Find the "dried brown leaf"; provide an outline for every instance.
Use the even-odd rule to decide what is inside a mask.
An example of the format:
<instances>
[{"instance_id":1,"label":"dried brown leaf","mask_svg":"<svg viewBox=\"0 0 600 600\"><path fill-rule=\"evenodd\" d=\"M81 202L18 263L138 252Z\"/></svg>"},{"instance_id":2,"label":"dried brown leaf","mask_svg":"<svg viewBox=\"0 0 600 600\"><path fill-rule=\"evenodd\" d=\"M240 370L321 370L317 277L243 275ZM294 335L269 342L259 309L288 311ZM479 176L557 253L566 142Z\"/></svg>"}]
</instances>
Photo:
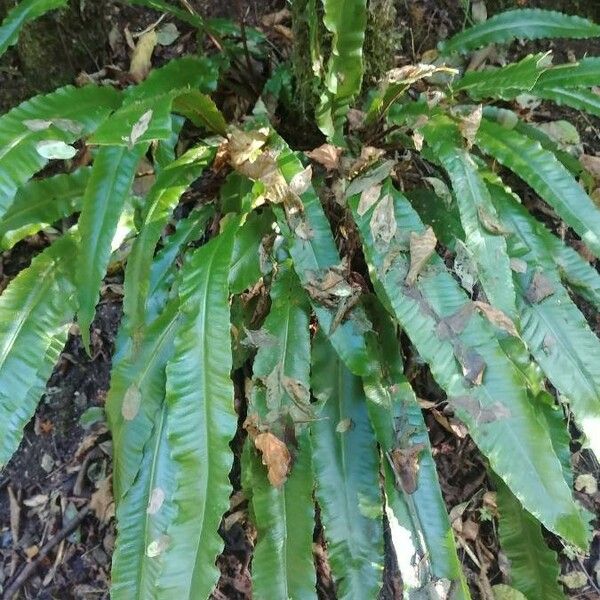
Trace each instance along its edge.
<instances>
[{"instance_id":1,"label":"dried brown leaf","mask_svg":"<svg viewBox=\"0 0 600 600\"><path fill-rule=\"evenodd\" d=\"M310 151L305 152L306 156L325 167L327 171L337 170L339 167L340 160L343 150L342 148L329 144L324 144Z\"/></svg>"},{"instance_id":2,"label":"dried brown leaf","mask_svg":"<svg viewBox=\"0 0 600 600\"><path fill-rule=\"evenodd\" d=\"M411 231L410 238L410 268L406 278L406 285L413 286L419 274L434 253L437 242L437 239L431 227L428 227L423 233L419 234Z\"/></svg>"},{"instance_id":3,"label":"dried brown leaf","mask_svg":"<svg viewBox=\"0 0 600 600\"><path fill-rule=\"evenodd\" d=\"M600 157L597 156L582 154L579 159L582 165L592 176L595 180L600 181Z\"/></svg>"},{"instance_id":4,"label":"dried brown leaf","mask_svg":"<svg viewBox=\"0 0 600 600\"><path fill-rule=\"evenodd\" d=\"M115 514L115 507L112 489L112 476L109 476L96 484L97 489L92 495L89 504L90 508L96 515L100 522L107 523Z\"/></svg>"},{"instance_id":5,"label":"dried brown leaf","mask_svg":"<svg viewBox=\"0 0 600 600\"><path fill-rule=\"evenodd\" d=\"M391 195L387 194L379 201L373 213L370 222L370 227L374 242L376 247L386 249L389 245L397 230L397 224L395 216L393 199Z\"/></svg>"},{"instance_id":6,"label":"dried brown leaf","mask_svg":"<svg viewBox=\"0 0 600 600\"><path fill-rule=\"evenodd\" d=\"M520 337L514 323L504 312L484 302L479 301L475 301L474 304L477 309L495 326L507 332L514 337Z\"/></svg>"},{"instance_id":7,"label":"dried brown leaf","mask_svg":"<svg viewBox=\"0 0 600 600\"><path fill-rule=\"evenodd\" d=\"M136 83L143 81L148 75L151 69L151 60L153 52L158 42L157 34L155 30L151 30L140 37L133 51L131 59L129 72Z\"/></svg>"},{"instance_id":8,"label":"dried brown leaf","mask_svg":"<svg viewBox=\"0 0 600 600\"><path fill-rule=\"evenodd\" d=\"M379 199L381 193L382 185L374 185L362 191L359 203L357 210L358 215L362 217Z\"/></svg>"},{"instance_id":9,"label":"dried brown leaf","mask_svg":"<svg viewBox=\"0 0 600 600\"><path fill-rule=\"evenodd\" d=\"M538 303L555 293L554 284L544 275L539 271L534 274L530 285L526 292L526 298L532 303Z\"/></svg>"},{"instance_id":10,"label":"dried brown leaf","mask_svg":"<svg viewBox=\"0 0 600 600\"><path fill-rule=\"evenodd\" d=\"M269 431L264 433L259 433L254 440L255 447L262 453L262 463L267 466L269 482L275 487L281 487L286 481L291 462L291 456L288 449L285 444Z\"/></svg>"},{"instance_id":11,"label":"dried brown leaf","mask_svg":"<svg viewBox=\"0 0 600 600\"><path fill-rule=\"evenodd\" d=\"M417 489L417 482L419 467L419 456L421 452L425 448L425 444L419 443L407 448L394 448L389 454L390 461L393 469L397 477L397 481L406 494L413 494Z\"/></svg>"},{"instance_id":12,"label":"dried brown leaf","mask_svg":"<svg viewBox=\"0 0 600 600\"><path fill-rule=\"evenodd\" d=\"M470 149L473 145L481 123L482 115L482 105L477 105L473 110L463 117L461 119L459 126L460 131L467 144L467 148Z\"/></svg>"}]
</instances>

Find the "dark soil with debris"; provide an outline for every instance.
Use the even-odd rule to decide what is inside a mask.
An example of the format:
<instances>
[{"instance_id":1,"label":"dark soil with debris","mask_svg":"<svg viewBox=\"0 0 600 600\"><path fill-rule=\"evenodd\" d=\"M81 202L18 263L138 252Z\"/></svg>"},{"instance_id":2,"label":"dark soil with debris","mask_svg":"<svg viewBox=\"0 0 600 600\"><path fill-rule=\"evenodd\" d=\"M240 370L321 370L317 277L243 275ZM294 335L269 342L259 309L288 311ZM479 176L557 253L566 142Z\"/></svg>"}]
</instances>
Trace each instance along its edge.
<instances>
[{"instance_id":1,"label":"dark soil with debris","mask_svg":"<svg viewBox=\"0 0 600 600\"><path fill-rule=\"evenodd\" d=\"M4 591L31 561L38 561L38 567L19 590L22 599L100 599L109 597L111 555L115 540L114 509L110 495L111 440L100 415L109 385L111 357L121 314L121 271L107 277L93 328L91 358L84 351L75 325L32 422L28 425L20 448L0 477L0 585ZM0 62L0 108L2 112L31 95L75 81L82 72L92 75L105 69L112 77L127 71L130 52L125 39L156 22L157 12L110 2L75 2L71 3L68 18L46 17L26 31L25 39ZM407 374L423 404L445 499L453 522L464 567L476 598L485 582L500 583L507 563L499 549L494 521L495 501L483 459L461 423L444 409L443 394L413 356L407 358ZM396 59L398 64L417 63L427 49L462 26L465 15L458 0L416 0L397 3L398 46ZM237 491L232 498L230 516L220 529L226 546L218 561L222 574L214 599L251 599L251 554L256 535L245 517L244 497ZM586 600L600 597L600 534L596 534L588 559L582 560L549 534L549 545L559 553L563 574L585 570L589 580L584 588L568 592L571 597ZM225 17L260 25L262 16L285 7L285 0L189 1L203 15ZM600 155L600 122L566 109L543 105L535 111L536 120L568 119L578 127L586 153ZM49 241L41 233L0 256L0 291ZM558 61L589 54L600 55L600 41L573 42L516 46L508 51L520 54L552 48ZM498 0L487 2L489 14L516 4L565 9L600 20L600 8L593 2ZM321 528L317 525L314 536L319 598L334 599L335 593ZM181 35L175 44L157 48L152 64L159 66L175 56L197 50L198 39L186 24L176 23ZM382 599L401 598L401 583L388 542ZM575 474L591 474L599 481L600 468L593 456L573 445ZM93 509L70 534L43 557L47 545L74 518L89 507ZM219 103L233 117L246 112L245 100L221 92ZM600 514L600 494L576 493L581 503L594 514ZM546 212L536 214L559 234L567 235L558 219ZM292 129L281 131L296 147L310 144L311 138L293 139L305 134ZM595 331L600 331L597 313L579 304ZM285 41L286 31L268 32L274 48ZM12 0L0 0L0 17ZM239 491L239 466L231 476ZM35 43L39 31L50 32ZM525 197L535 211L535 199Z\"/></svg>"}]
</instances>

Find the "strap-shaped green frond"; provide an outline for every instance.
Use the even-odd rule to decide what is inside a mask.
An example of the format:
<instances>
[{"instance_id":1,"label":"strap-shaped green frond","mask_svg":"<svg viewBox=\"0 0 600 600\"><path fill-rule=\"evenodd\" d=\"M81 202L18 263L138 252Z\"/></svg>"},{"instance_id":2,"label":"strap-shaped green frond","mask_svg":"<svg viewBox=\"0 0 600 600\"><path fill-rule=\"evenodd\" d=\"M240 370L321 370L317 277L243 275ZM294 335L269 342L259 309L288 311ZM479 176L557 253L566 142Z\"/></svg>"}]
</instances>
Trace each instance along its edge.
<instances>
[{"instance_id":1,"label":"strap-shaped green frond","mask_svg":"<svg viewBox=\"0 0 600 600\"><path fill-rule=\"evenodd\" d=\"M34 259L29 267L21 272L0 295L0 416L3 424L0 435L0 465L4 466L18 447L26 424L31 419L48 380L64 346L75 311L72 261L75 253L75 244L71 235L66 235Z\"/></svg>"},{"instance_id":2,"label":"strap-shaped green frond","mask_svg":"<svg viewBox=\"0 0 600 600\"><path fill-rule=\"evenodd\" d=\"M84 345L89 349L90 337L90 328L94 315L100 287L110 259L112 241L135 175L137 166L147 148L147 144L141 144L130 150L125 147L107 147L100 150L96 155L92 169L92 173L85 192L79 223L79 246L77 256L76 276L78 307L78 320Z\"/></svg>"},{"instance_id":3,"label":"strap-shaped green frond","mask_svg":"<svg viewBox=\"0 0 600 600\"><path fill-rule=\"evenodd\" d=\"M150 289L150 271L156 245L167 222L180 197L194 180L198 179L206 167L213 161L215 151L213 147L199 146L193 148L161 171L145 200L139 235L135 240L128 258L124 282L124 302L123 307L131 333L137 340L141 335L146 319L146 306Z\"/></svg>"},{"instance_id":4,"label":"strap-shaped green frond","mask_svg":"<svg viewBox=\"0 0 600 600\"><path fill-rule=\"evenodd\" d=\"M32 21L37 18L50 11L63 7L67 4L68 0L21 0L18 4L10 10L0 26L0 57L11 46L17 43L20 30L28 22Z\"/></svg>"},{"instance_id":5,"label":"strap-shaped green frond","mask_svg":"<svg viewBox=\"0 0 600 600\"><path fill-rule=\"evenodd\" d=\"M163 0L125 0L126 3L131 4L138 5L153 9L157 11L173 15L182 21L200 29L204 29L204 20L199 16L201 15L191 13L168 2Z\"/></svg>"},{"instance_id":6,"label":"strap-shaped green frond","mask_svg":"<svg viewBox=\"0 0 600 600\"><path fill-rule=\"evenodd\" d=\"M565 88L592 87L596 85L600 82L600 57L586 57L573 64L562 64L546 70L540 75L535 85L535 90L546 88Z\"/></svg>"},{"instance_id":7,"label":"strap-shaped green frond","mask_svg":"<svg viewBox=\"0 0 600 600\"><path fill-rule=\"evenodd\" d=\"M589 89L583 88L540 87L533 90L532 94L546 100L550 100L560 105L568 106L588 113L594 116L600 117L600 96L595 92Z\"/></svg>"},{"instance_id":8,"label":"strap-shaped green frond","mask_svg":"<svg viewBox=\"0 0 600 600\"><path fill-rule=\"evenodd\" d=\"M462 226L466 234L466 243L477 264L479 279L490 302L512 318L516 316L514 287L512 281L510 264L506 246L506 241L499 228L494 228L493 224L497 219L496 212L485 183L481 177L473 160L467 151L461 148L462 144L458 131L448 119L432 119L424 130L426 139L449 176L460 215Z\"/></svg>"},{"instance_id":9,"label":"strap-shaped green frond","mask_svg":"<svg viewBox=\"0 0 600 600\"><path fill-rule=\"evenodd\" d=\"M456 317L467 309L468 299L438 257L434 254L413 287L405 282L410 263L407 241L411 232L422 233L425 228L407 200L388 183L382 193L393 198L397 228L396 243L386 252L378 250L374 244L370 226L373 208L360 217L357 212L359 196L352 197L349 202L360 230L376 291L393 310L394 314L424 360L429 364L434 377L447 394L451 405L468 427L473 438L496 472L506 481L522 503L548 528L581 547L586 547L588 534L587 526L562 476L560 463L554 452L548 431L539 421L523 383L522 375L500 347L491 326L477 314L472 314L466 322L456 324ZM527 462L528 468L515 472L514 461L517 454L520 460Z\"/></svg>"},{"instance_id":10,"label":"strap-shaped green frond","mask_svg":"<svg viewBox=\"0 0 600 600\"><path fill-rule=\"evenodd\" d=\"M121 94L112 88L106 87L86 86L82 88L67 86L47 95L37 96L27 101L0 117L0 217L7 210L13 199L17 189L47 164L48 160L37 151L36 145L41 141L54 140L70 143L93 132L121 102Z\"/></svg>"},{"instance_id":11,"label":"strap-shaped green frond","mask_svg":"<svg viewBox=\"0 0 600 600\"><path fill-rule=\"evenodd\" d=\"M175 481L175 474L166 432L167 409L164 405L157 413L151 437L144 449L143 459L137 479L124 498L117 502L116 516L119 523L115 549L113 556L111 576L112 581L111 596L114 600L153 600L159 597L156 585L161 565L161 550L166 544L168 526L174 517L173 497Z\"/></svg>"},{"instance_id":12,"label":"strap-shaped green frond","mask_svg":"<svg viewBox=\"0 0 600 600\"><path fill-rule=\"evenodd\" d=\"M176 477L174 501L176 516L168 531L168 547L162 549L162 569L158 585L158 598L189 600L208 597L217 582L219 574L215 561L224 544L217 531L222 517L228 508L231 489L229 478L233 457L229 445L235 434L237 420L233 402L233 386L230 376L232 362L230 338L230 323L228 275L235 233L240 221L235 219L227 224L221 234L194 252L183 269L180 296L182 311L181 324L176 337L174 355L167 367L168 436Z\"/></svg>"},{"instance_id":13,"label":"strap-shaped green frond","mask_svg":"<svg viewBox=\"0 0 600 600\"><path fill-rule=\"evenodd\" d=\"M312 532L314 528L314 508L311 451L306 423L311 417L309 388L310 359L309 302L294 272L283 266L271 288L272 308L261 329L268 341L258 349L253 366L253 390L248 415L258 414L261 422L268 422L270 415L277 415L280 423L298 421L298 446L290 475L280 488L274 487L268 480L266 470L254 450L246 450L251 471L245 479L252 495L251 504L257 531L257 542L252 566L253 594L258 598L287 598L316 599L316 576L312 553ZM304 400L289 394L292 389L306 391Z\"/></svg>"},{"instance_id":14,"label":"strap-shaped green frond","mask_svg":"<svg viewBox=\"0 0 600 600\"><path fill-rule=\"evenodd\" d=\"M538 54L529 56L516 63L512 63L504 67L493 69L486 69L479 71L469 71L451 87L456 91L464 91L472 98L476 100L488 97L504 99L511 99L521 93L533 90L542 73L548 68L545 64L546 54Z\"/></svg>"},{"instance_id":15,"label":"strap-shaped green frond","mask_svg":"<svg viewBox=\"0 0 600 600\"><path fill-rule=\"evenodd\" d=\"M382 584L383 562L382 501L378 479L379 458L376 449L376 442L368 417L366 400L361 380L347 369L323 334L318 332L313 342L312 383L313 393L322 403L318 418L311 426L311 436L317 500L321 509L321 517L327 542L328 556L336 584L337 598L376 598Z\"/></svg>"},{"instance_id":16,"label":"strap-shaped green frond","mask_svg":"<svg viewBox=\"0 0 600 600\"><path fill-rule=\"evenodd\" d=\"M444 580L455 589L456 600L470 598L456 551L454 537L440 488L426 425L415 395L403 372L397 328L378 302L372 300L369 314L374 324L381 347L381 359L387 374L383 387L378 381L363 381L368 400L380 396L381 402L369 401L367 406L371 422L382 453L382 470L385 477L386 509L392 541L405 590L415 594L424 594ZM413 480L409 481L410 470L398 473L392 465L396 448L404 458L410 456L411 449L416 452L418 466Z\"/></svg>"},{"instance_id":17,"label":"strap-shaped green frond","mask_svg":"<svg viewBox=\"0 0 600 600\"><path fill-rule=\"evenodd\" d=\"M564 600L565 596L557 581L560 571L556 554L548 548L544 540L539 522L527 512L500 478L493 477L497 492L496 496L499 515L498 533L502 550L510 562L510 581L512 586L522 592L528 600Z\"/></svg>"},{"instance_id":18,"label":"strap-shaped green frond","mask_svg":"<svg viewBox=\"0 0 600 600\"><path fill-rule=\"evenodd\" d=\"M491 186L494 201L497 206L503 222L512 233L508 238L510 256L525 262L528 269L523 273L514 273L515 286L518 291L518 308L522 326L522 335L535 359L551 382L569 402L577 423L581 426L596 454L600 456L600 406L598 402L600 395L600 341L591 330L584 317L570 298L568 293L561 284L558 269L552 267L552 258L544 257L535 247L539 239L536 233L535 222L523 207L516 203L515 199L497 186ZM538 293L538 288L543 285L547 291Z\"/></svg>"},{"instance_id":19,"label":"strap-shaped green frond","mask_svg":"<svg viewBox=\"0 0 600 600\"><path fill-rule=\"evenodd\" d=\"M317 122L322 132L336 142L344 142L342 129L351 103L360 90L363 76L363 45L367 19L367 0L323 0L324 15L323 23L332 36L330 57L324 78L325 91L321 95L320 104L316 111Z\"/></svg>"},{"instance_id":20,"label":"strap-shaped green frond","mask_svg":"<svg viewBox=\"0 0 600 600\"><path fill-rule=\"evenodd\" d=\"M439 45L441 52L448 54L452 52L466 52L493 43L505 43L516 39L565 38L579 39L600 36L600 26L586 19L576 16L570 16L558 12L538 9L518 9L501 13L456 35Z\"/></svg>"},{"instance_id":21,"label":"strap-shaped green frond","mask_svg":"<svg viewBox=\"0 0 600 600\"><path fill-rule=\"evenodd\" d=\"M82 199L90 176L91 168L82 168L70 174L61 174L45 179L32 180L19 189L11 206L0 220L0 249L5 250L9 249L22 239L80 210Z\"/></svg>"},{"instance_id":22,"label":"strap-shaped green frond","mask_svg":"<svg viewBox=\"0 0 600 600\"><path fill-rule=\"evenodd\" d=\"M550 204L567 224L572 227L596 256L600 256L600 211L569 172L550 151L544 150L539 143L489 120L483 119L477 134L476 143L485 153L493 157L520 177L534 189L544 200Z\"/></svg>"}]
</instances>

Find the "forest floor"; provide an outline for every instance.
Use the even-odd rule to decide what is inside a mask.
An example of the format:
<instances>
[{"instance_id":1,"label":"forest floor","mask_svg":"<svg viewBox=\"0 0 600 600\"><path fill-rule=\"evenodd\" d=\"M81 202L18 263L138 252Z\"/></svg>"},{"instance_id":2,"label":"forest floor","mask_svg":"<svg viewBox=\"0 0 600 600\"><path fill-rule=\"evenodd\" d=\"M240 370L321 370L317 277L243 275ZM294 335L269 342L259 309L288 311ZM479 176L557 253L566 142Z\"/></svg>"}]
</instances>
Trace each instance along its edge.
<instances>
[{"instance_id":1,"label":"forest floor","mask_svg":"<svg viewBox=\"0 0 600 600\"><path fill-rule=\"evenodd\" d=\"M33 560L37 565L20 588L20 597L31 599L100 599L109 597L110 567L115 538L114 507L110 491L111 463L111 438L102 419L102 408L108 391L111 356L121 315L122 272L117 271L106 277L93 329L91 358L84 352L75 326L31 424L27 427L22 445L0 477L0 589L6 590ZM494 521L495 503L482 458L460 422L435 409L443 395L428 374L415 376L417 369L408 358L407 372L423 404L443 491L460 547L460 554L476 599L486 581L499 582L507 561L499 550ZM398 65L418 62L439 40L460 28L465 17L459 2L448 0L417 0L398 3L397 25L399 33L396 60ZM106 2L97 54L87 52L87 59L62 77L71 82L106 68L113 78L128 71L131 51L126 40L158 20L156 12ZM248 521L243 496L236 492L221 531L226 547L218 562L222 576L213 598L234 600L251 598L250 558L256 535ZM550 534L547 541L559 554L568 596L588 600L600 598L600 534L598 530L587 557L579 557ZM549 122L567 118L577 126L586 154L600 155L600 122L559 107L542 105L534 109L522 108L524 117ZM19 52L13 50L0 65L0 109L8 109L36 89L35 77L23 73ZM284 55L289 52L291 30L285 17L275 26L265 26L263 17L284 8L285 0L241 1L248 23L263 29L275 49ZM48 243L44 233L27 239L0 256L0 290ZM600 481L600 466L589 454L573 446L575 475L586 475L589 485L576 493L583 506L600 515L600 494L590 481ZM523 56L529 51L552 48L558 61L589 54L600 55L600 41L513 46L510 51ZM157 67L175 56L196 51L196 35L185 24L177 23L179 37L172 44L157 47L152 64ZM320 530L316 530L314 547L320 598L336 598ZM192 2L204 15L228 17L239 21L234 2ZM401 584L389 552L381 598L401 598ZM562 224L543 211L540 202L526 193L525 202L557 232L566 235ZM59 543L52 545L72 518L89 510L79 524ZM580 304L593 329L600 331L599 315ZM284 134L293 142L294 131L286 126Z\"/></svg>"}]
</instances>

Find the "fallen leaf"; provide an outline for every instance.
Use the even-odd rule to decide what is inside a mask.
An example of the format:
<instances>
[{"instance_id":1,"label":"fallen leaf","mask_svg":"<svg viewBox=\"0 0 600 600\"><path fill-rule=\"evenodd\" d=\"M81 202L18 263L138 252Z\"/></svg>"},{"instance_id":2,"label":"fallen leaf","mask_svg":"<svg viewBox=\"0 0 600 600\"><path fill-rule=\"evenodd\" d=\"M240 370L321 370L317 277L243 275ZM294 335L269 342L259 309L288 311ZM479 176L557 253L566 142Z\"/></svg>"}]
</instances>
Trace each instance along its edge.
<instances>
[{"instance_id":1,"label":"fallen leaf","mask_svg":"<svg viewBox=\"0 0 600 600\"><path fill-rule=\"evenodd\" d=\"M179 37L180 33L177 27L174 23L167 23L159 28L157 31L157 44L164 46L168 46L175 42Z\"/></svg>"},{"instance_id":2,"label":"fallen leaf","mask_svg":"<svg viewBox=\"0 0 600 600\"><path fill-rule=\"evenodd\" d=\"M72 158L77 154L77 150L73 146L69 145L62 141L58 140L44 140L36 143L36 150L41 157L51 160L67 160Z\"/></svg>"},{"instance_id":3,"label":"fallen leaf","mask_svg":"<svg viewBox=\"0 0 600 600\"><path fill-rule=\"evenodd\" d=\"M261 18L261 22L264 27L272 27L285 21L291 19L291 14L288 8L284 8L282 9L265 15Z\"/></svg>"},{"instance_id":4,"label":"fallen leaf","mask_svg":"<svg viewBox=\"0 0 600 600\"><path fill-rule=\"evenodd\" d=\"M139 119L133 126L131 132L128 137L122 138L127 141L130 149L137 143L148 129L153 116L153 111L154 110L150 109L142 115Z\"/></svg>"},{"instance_id":5,"label":"fallen leaf","mask_svg":"<svg viewBox=\"0 0 600 600\"><path fill-rule=\"evenodd\" d=\"M414 285L419 274L430 258L434 254L437 241L434 231L430 226L423 233L419 234L415 232L411 232L410 237L410 266L409 271L406 277L406 284L410 286Z\"/></svg>"},{"instance_id":6,"label":"fallen leaf","mask_svg":"<svg viewBox=\"0 0 600 600\"><path fill-rule=\"evenodd\" d=\"M351 418L346 418L339 421L336 427L336 432L339 433L344 433L350 430L353 426L353 422Z\"/></svg>"},{"instance_id":7,"label":"fallen leaf","mask_svg":"<svg viewBox=\"0 0 600 600\"><path fill-rule=\"evenodd\" d=\"M527 270L527 262L521 259L515 258L511 258L510 261L510 266L513 271L519 273L525 273Z\"/></svg>"},{"instance_id":8,"label":"fallen leaf","mask_svg":"<svg viewBox=\"0 0 600 600\"><path fill-rule=\"evenodd\" d=\"M474 311L474 304L467 302L459 309L452 314L440 320L436 327L436 335L442 340L451 339L461 334L469 322Z\"/></svg>"},{"instance_id":9,"label":"fallen leaf","mask_svg":"<svg viewBox=\"0 0 600 600\"><path fill-rule=\"evenodd\" d=\"M142 397L141 392L134 382L127 390L123 399L122 410L121 410L123 418L128 421L133 420L137 415L140 408Z\"/></svg>"},{"instance_id":10,"label":"fallen leaf","mask_svg":"<svg viewBox=\"0 0 600 600\"><path fill-rule=\"evenodd\" d=\"M299 196L300 196L308 190L311 185L312 181L312 166L310 165L292 177L289 186L292 191Z\"/></svg>"},{"instance_id":11,"label":"fallen leaf","mask_svg":"<svg viewBox=\"0 0 600 600\"><path fill-rule=\"evenodd\" d=\"M112 476L109 476L96 484L97 489L92 495L89 504L90 509L95 513L100 522L107 523L115 516L115 506L112 491Z\"/></svg>"},{"instance_id":12,"label":"fallen leaf","mask_svg":"<svg viewBox=\"0 0 600 600\"><path fill-rule=\"evenodd\" d=\"M482 356L477 352L471 348L467 348L461 345L457 346L455 344L455 354L462 367L464 377L474 385L481 385L486 364Z\"/></svg>"},{"instance_id":13,"label":"fallen leaf","mask_svg":"<svg viewBox=\"0 0 600 600\"><path fill-rule=\"evenodd\" d=\"M424 137L422 133L418 131L414 131L412 135L412 138L415 149L416 150L420 152L422 150L424 142Z\"/></svg>"},{"instance_id":14,"label":"fallen leaf","mask_svg":"<svg viewBox=\"0 0 600 600\"><path fill-rule=\"evenodd\" d=\"M471 295L477 278L477 265L471 252L462 241L457 239L456 242L456 253L453 266L453 270L460 279L462 287Z\"/></svg>"},{"instance_id":15,"label":"fallen leaf","mask_svg":"<svg viewBox=\"0 0 600 600\"><path fill-rule=\"evenodd\" d=\"M573 571L560 576L559 578L564 584L567 588L572 589L576 589L580 588L584 586L588 583L588 576L584 572L580 571Z\"/></svg>"},{"instance_id":16,"label":"fallen leaf","mask_svg":"<svg viewBox=\"0 0 600 600\"><path fill-rule=\"evenodd\" d=\"M161 555L169 546L171 541L169 536L165 535L161 535L159 538L151 542L148 546L146 550L146 556L150 558L155 558Z\"/></svg>"},{"instance_id":17,"label":"fallen leaf","mask_svg":"<svg viewBox=\"0 0 600 600\"><path fill-rule=\"evenodd\" d=\"M450 190L446 183L442 180L438 178L434 177L424 177L423 179L431 185L435 194L441 198L447 206L450 206L453 198Z\"/></svg>"},{"instance_id":18,"label":"fallen leaf","mask_svg":"<svg viewBox=\"0 0 600 600\"><path fill-rule=\"evenodd\" d=\"M506 235L510 233L500 222L495 215L491 214L485 209L481 206L477 206L477 211L479 220L483 227L489 232L495 235Z\"/></svg>"},{"instance_id":19,"label":"fallen leaf","mask_svg":"<svg viewBox=\"0 0 600 600\"><path fill-rule=\"evenodd\" d=\"M518 332L514 323L503 311L499 310L484 302L479 301L475 301L474 304L477 309L494 325L500 329L502 329L515 337L519 337Z\"/></svg>"},{"instance_id":20,"label":"fallen leaf","mask_svg":"<svg viewBox=\"0 0 600 600\"><path fill-rule=\"evenodd\" d=\"M581 491L589 495L594 495L598 490L598 484L595 478L592 474L579 474L575 480L574 486L577 491Z\"/></svg>"},{"instance_id":21,"label":"fallen leaf","mask_svg":"<svg viewBox=\"0 0 600 600\"><path fill-rule=\"evenodd\" d=\"M487 19L487 9L484 0L473 0L471 7L471 12L473 20L476 24L485 22Z\"/></svg>"},{"instance_id":22,"label":"fallen leaf","mask_svg":"<svg viewBox=\"0 0 600 600\"><path fill-rule=\"evenodd\" d=\"M152 489L147 509L147 514L152 515L158 513L164 502L165 498L165 492L161 487L156 487Z\"/></svg>"},{"instance_id":23,"label":"fallen leaf","mask_svg":"<svg viewBox=\"0 0 600 600\"><path fill-rule=\"evenodd\" d=\"M370 227L375 245L380 249L387 249L397 230L397 224L395 216L393 199L390 194L386 194L379 202L373 212L370 222Z\"/></svg>"},{"instance_id":24,"label":"fallen leaf","mask_svg":"<svg viewBox=\"0 0 600 600\"><path fill-rule=\"evenodd\" d=\"M256 160L267 141L269 132L268 128L262 128L257 130L245 131L234 127L228 135L228 148L231 162L233 167L236 168L248 161L252 162Z\"/></svg>"},{"instance_id":25,"label":"fallen leaf","mask_svg":"<svg viewBox=\"0 0 600 600\"><path fill-rule=\"evenodd\" d=\"M13 546L16 547L19 541L20 529L20 519L21 509L19 499L15 493L12 486L9 484L7 488L9 501L10 517L9 517ZM47 499L45 496L44 504Z\"/></svg>"},{"instance_id":26,"label":"fallen leaf","mask_svg":"<svg viewBox=\"0 0 600 600\"><path fill-rule=\"evenodd\" d=\"M358 215L362 217L379 199L380 197L382 186L380 185L375 185L362 191L359 203L357 210Z\"/></svg>"},{"instance_id":27,"label":"fallen leaf","mask_svg":"<svg viewBox=\"0 0 600 600\"><path fill-rule=\"evenodd\" d=\"M262 461L268 470L268 479L272 486L277 487L281 487L286 481L291 462L291 456L285 444L269 431L265 433L259 433L254 440L255 447L262 453Z\"/></svg>"},{"instance_id":28,"label":"fallen leaf","mask_svg":"<svg viewBox=\"0 0 600 600\"><path fill-rule=\"evenodd\" d=\"M526 298L532 303L538 303L555 293L554 284L544 275L539 271L534 274L530 285L526 292Z\"/></svg>"},{"instance_id":29,"label":"fallen leaf","mask_svg":"<svg viewBox=\"0 0 600 600\"><path fill-rule=\"evenodd\" d=\"M596 180L600 181L600 156L595 156L583 154L579 159L582 165Z\"/></svg>"},{"instance_id":30,"label":"fallen leaf","mask_svg":"<svg viewBox=\"0 0 600 600\"><path fill-rule=\"evenodd\" d=\"M312 417L313 416L313 412L310 401L310 390L299 381L293 378L284 375L281 379L283 389L285 390L292 401L303 413Z\"/></svg>"},{"instance_id":31,"label":"fallen leaf","mask_svg":"<svg viewBox=\"0 0 600 600\"><path fill-rule=\"evenodd\" d=\"M351 164L349 171L349 177L352 179L364 172L371 166L376 163L379 159L385 155L385 150L371 146L363 146L359 157Z\"/></svg>"},{"instance_id":32,"label":"fallen leaf","mask_svg":"<svg viewBox=\"0 0 600 600\"><path fill-rule=\"evenodd\" d=\"M480 126L482 117L482 105L480 104L467 114L461 118L459 125L460 131L467 144L467 148L471 149L475 141L476 136Z\"/></svg>"},{"instance_id":33,"label":"fallen leaf","mask_svg":"<svg viewBox=\"0 0 600 600\"><path fill-rule=\"evenodd\" d=\"M339 167L340 160L343 150L342 148L329 144L324 144L310 151L305 152L306 156L325 167L327 171L337 170Z\"/></svg>"},{"instance_id":34,"label":"fallen leaf","mask_svg":"<svg viewBox=\"0 0 600 600\"><path fill-rule=\"evenodd\" d=\"M158 37L155 30L151 30L140 37L133 51L131 59L129 72L135 82L139 83L147 77L151 69L151 58L158 41Z\"/></svg>"},{"instance_id":35,"label":"fallen leaf","mask_svg":"<svg viewBox=\"0 0 600 600\"><path fill-rule=\"evenodd\" d=\"M494 596L493 600L527 600L526 596L519 591L512 587L504 584L498 584L491 587Z\"/></svg>"},{"instance_id":36,"label":"fallen leaf","mask_svg":"<svg viewBox=\"0 0 600 600\"><path fill-rule=\"evenodd\" d=\"M470 396L461 396L448 399L451 405L463 410L471 416L477 424L485 424L506 418L511 416L510 410L504 405L498 402L495 403L490 406L482 407L480 402L477 398Z\"/></svg>"},{"instance_id":37,"label":"fallen leaf","mask_svg":"<svg viewBox=\"0 0 600 600\"><path fill-rule=\"evenodd\" d=\"M419 443L407 448L394 448L389 454L389 458L400 485L406 494L413 494L417 489L417 482L419 467L419 456L421 451L425 449L425 444Z\"/></svg>"}]
</instances>

